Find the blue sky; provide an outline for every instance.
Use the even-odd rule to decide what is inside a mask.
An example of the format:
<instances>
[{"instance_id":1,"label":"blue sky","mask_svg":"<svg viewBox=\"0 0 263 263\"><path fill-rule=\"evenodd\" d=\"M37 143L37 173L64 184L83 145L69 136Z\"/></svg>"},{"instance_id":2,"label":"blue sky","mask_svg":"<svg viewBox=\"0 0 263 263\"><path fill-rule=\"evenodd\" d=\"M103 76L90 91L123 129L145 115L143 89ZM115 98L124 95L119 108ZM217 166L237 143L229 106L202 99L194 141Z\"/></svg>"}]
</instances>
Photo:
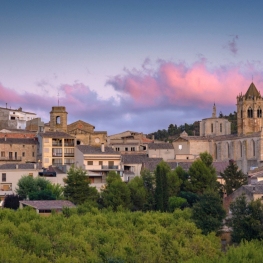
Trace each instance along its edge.
<instances>
[{"instance_id":1,"label":"blue sky","mask_svg":"<svg viewBox=\"0 0 263 263\"><path fill-rule=\"evenodd\" d=\"M77 0L13 1L0 1L0 106L4 107L6 103L14 109L22 106L24 110L34 111L47 122L51 106L57 105L59 92L60 104L66 106L69 114L69 123L81 119L95 125L97 130L107 130L109 134L129 129L147 133L168 127L169 123L178 124L189 123L211 116L212 106L215 101L218 109L227 114L235 109L236 96L240 92L245 92L252 80L260 91L263 87L262 47L263 43L262 27L263 21L262 11L263 1L148 1L113 0L81 1Z\"/></svg>"}]
</instances>

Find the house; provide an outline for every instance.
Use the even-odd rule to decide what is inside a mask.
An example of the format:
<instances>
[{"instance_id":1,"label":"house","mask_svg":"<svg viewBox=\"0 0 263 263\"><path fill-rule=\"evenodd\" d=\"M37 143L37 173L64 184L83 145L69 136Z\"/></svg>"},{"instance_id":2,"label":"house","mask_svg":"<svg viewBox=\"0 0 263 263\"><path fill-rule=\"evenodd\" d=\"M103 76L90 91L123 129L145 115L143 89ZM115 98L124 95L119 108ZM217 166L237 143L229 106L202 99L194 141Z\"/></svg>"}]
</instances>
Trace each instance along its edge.
<instances>
[{"instance_id":1,"label":"house","mask_svg":"<svg viewBox=\"0 0 263 263\"><path fill-rule=\"evenodd\" d=\"M59 167L66 166L72 166L75 162L74 154L75 144L75 137L72 136L64 132L45 132L38 134L39 148L38 155L39 153L39 158L42 162L42 166L46 168L50 166L50 165Z\"/></svg>"},{"instance_id":2,"label":"house","mask_svg":"<svg viewBox=\"0 0 263 263\"><path fill-rule=\"evenodd\" d=\"M22 163L17 164L13 163L8 163L10 164L4 164L0 165L0 200L4 199L5 195L11 194L15 194L15 189L17 188L17 184L21 177L26 175L27 176L37 177L39 172L40 168L38 164L31 163L27 163L21 164Z\"/></svg>"},{"instance_id":3,"label":"house","mask_svg":"<svg viewBox=\"0 0 263 263\"><path fill-rule=\"evenodd\" d=\"M7 104L6 103L6 108L0 107L0 129L25 129L26 127L26 121L31 120L37 117L38 116L34 113L23 111L21 107L20 107L17 109L15 109L7 108Z\"/></svg>"},{"instance_id":4,"label":"house","mask_svg":"<svg viewBox=\"0 0 263 263\"><path fill-rule=\"evenodd\" d=\"M175 155L174 152L174 148L172 144L170 143L149 143L148 146L148 151L147 151L149 159L150 158L161 158L165 161L172 160L174 160Z\"/></svg>"},{"instance_id":5,"label":"house","mask_svg":"<svg viewBox=\"0 0 263 263\"><path fill-rule=\"evenodd\" d=\"M38 147L38 143L37 138L29 138L23 137L23 134L16 134L18 133L10 135L12 134L6 134L4 137L0 136L0 164L9 163L18 163L16 162L25 163L29 163L27 162L35 163L38 161L37 156Z\"/></svg>"},{"instance_id":6,"label":"house","mask_svg":"<svg viewBox=\"0 0 263 263\"><path fill-rule=\"evenodd\" d=\"M25 207L31 207L35 209L37 213L41 214L42 215L50 215L52 211L59 212L60 212L64 209L62 208L75 208L76 206L71 202L67 200L42 200L30 201L26 201L22 200L24 201L19 201L20 205L20 209L22 209Z\"/></svg>"},{"instance_id":7,"label":"house","mask_svg":"<svg viewBox=\"0 0 263 263\"><path fill-rule=\"evenodd\" d=\"M87 145L77 145L75 151L76 166L81 167L86 170L88 174L91 181L91 185L96 187L98 189L103 186L106 182L106 178L107 174L111 171L115 171L123 178L123 168L121 158L121 154L115 151L110 147L104 146L103 143L100 147Z\"/></svg>"}]
</instances>

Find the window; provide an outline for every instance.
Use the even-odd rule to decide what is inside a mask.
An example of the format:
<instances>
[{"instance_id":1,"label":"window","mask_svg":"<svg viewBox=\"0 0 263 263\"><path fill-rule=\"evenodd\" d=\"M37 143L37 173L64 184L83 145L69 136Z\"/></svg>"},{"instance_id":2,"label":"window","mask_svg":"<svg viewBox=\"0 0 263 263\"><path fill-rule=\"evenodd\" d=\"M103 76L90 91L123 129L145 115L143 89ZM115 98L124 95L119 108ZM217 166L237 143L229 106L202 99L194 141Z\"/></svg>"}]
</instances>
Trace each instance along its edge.
<instances>
[{"instance_id":1,"label":"window","mask_svg":"<svg viewBox=\"0 0 263 263\"><path fill-rule=\"evenodd\" d=\"M60 116L57 116L56 119L56 124L60 124L61 121Z\"/></svg>"},{"instance_id":2,"label":"window","mask_svg":"<svg viewBox=\"0 0 263 263\"><path fill-rule=\"evenodd\" d=\"M35 157L35 152L32 152L32 157Z\"/></svg>"},{"instance_id":3,"label":"window","mask_svg":"<svg viewBox=\"0 0 263 263\"><path fill-rule=\"evenodd\" d=\"M220 132L222 132L222 123L220 123Z\"/></svg>"},{"instance_id":4,"label":"window","mask_svg":"<svg viewBox=\"0 0 263 263\"><path fill-rule=\"evenodd\" d=\"M62 155L62 148L53 148L52 151L52 156L57 157L61 157Z\"/></svg>"},{"instance_id":5,"label":"window","mask_svg":"<svg viewBox=\"0 0 263 263\"><path fill-rule=\"evenodd\" d=\"M241 158L243 154L242 153L242 142L240 142L240 156Z\"/></svg>"},{"instance_id":6,"label":"window","mask_svg":"<svg viewBox=\"0 0 263 263\"><path fill-rule=\"evenodd\" d=\"M25 148L25 145L23 145L23 148Z\"/></svg>"},{"instance_id":7,"label":"window","mask_svg":"<svg viewBox=\"0 0 263 263\"><path fill-rule=\"evenodd\" d=\"M254 157L255 155L255 142L256 141L252 140L252 153Z\"/></svg>"},{"instance_id":8,"label":"window","mask_svg":"<svg viewBox=\"0 0 263 263\"><path fill-rule=\"evenodd\" d=\"M103 165L103 161L99 161L99 165Z\"/></svg>"},{"instance_id":9,"label":"window","mask_svg":"<svg viewBox=\"0 0 263 263\"><path fill-rule=\"evenodd\" d=\"M179 145L178 148L180 150L182 150L182 145Z\"/></svg>"},{"instance_id":10,"label":"window","mask_svg":"<svg viewBox=\"0 0 263 263\"><path fill-rule=\"evenodd\" d=\"M260 107L259 107L257 111L257 117L260 118L262 117L262 111Z\"/></svg>"},{"instance_id":11,"label":"window","mask_svg":"<svg viewBox=\"0 0 263 263\"><path fill-rule=\"evenodd\" d=\"M253 111L251 107L250 106L247 112L248 118L253 118Z\"/></svg>"},{"instance_id":12,"label":"window","mask_svg":"<svg viewBox=\"0 0 263 263\"><path fill-rule=\"evenodd\" d=\"M25 157L25 152L22 152L22 157Z\"/></svg>"},{"instance_id":13,"label":"window","mask_svg":"<svg viewBox=\"0 0 263 263\"><path fill-rule=\"evenodd\" d=\"M125 151L128 151L128 147L125 147Z\"/></svg>"},{"instance_id":14,"label":"window","mask_svg":"<svg viewBox=\"0 0 263 263\"><path fill-rule=\"evenodd\" d=\"M1 151L1 157L5 157L5 152L3 151Z\"/></svg>"},{"instance_id":15,"label":"window","mask_svg":"<svg viewBox=\"0 0 263 263\"><path fill-rule=\"evenodd\" d=\"M211 124L211 133L213 133L213 124Z\"/></svg>"},{"instance_id":16,"label":"window","mask_svg":"<svg viewBox=\"0 0 263 263\"><path fill-rule=\"evenodd\" d=\"M115 150L117 151L120 151L120 148L118 147L117 146Z\"/></svg>"},{"instance_id":17,"label":"window","mask_svg":"<svg viewBox=\"0 0 263 263\"><path fill-rule=\"evenodd\" d=\"M93 165L93 161L87 161L87 165Z\"/></svg>"},{"instance_id":18,"label":"window","mask_svg":"<svg viewBox=\"0 0 263 263\"><path fill-rule=\"evenodd\" d=\"M229 159L230 157L230 146L228 142L227 144L227 155Z\"/></svg>"},{"instance_id":19,"label":"window","mask_svg":"<svg viewBox=\"0 0 263 263\"><path fill-rule=\"evenodd\" d=\"M11 120L15 120L15 117L13 116L11 116Z\"/></svg>"},{"instance_id":20,"label":"window","mask_svg":"<svg viewBox=\"0 0 263 263\"><path fill-rule=\"evenodd\" d=\"M33 177L33 173L29 173L29 175L27 176Z\"/></svg>"},{"instance_id":21,"label":"window","mask_svg":"<svg viewBox=\"0 0 263 263\"><path fill-rule=\"evenodd\" d=\"M240 113L241 117L242 119L243 117L243 113L242 109Z\"/></svg>"},{"instance_id":22,"label":"window","mask_svg":"<svg viewBox=\"0 0 263 263\"><path fill-rule=\"evenodd\" d=\"M131 147L131 151L135 151L135 147Z\"/></svg>"},{"instance_id":23,"label":"window","mask_svg":"<svg viewBox=\"0 0 263 263\"><path fill-rule=\"evenodd\" d=\"M74 148L65 148L64 151L64 157L74 157Z\"/></svg>"},{"instance_id":24,"label":"window","mask_svg":"<svg viewBox=\"0 0 263 263\"><path fill-rule=\"evenodd\" d=\"M6 182L6 173L2 173L2 182Z\"/></svg>"}]
</instances>

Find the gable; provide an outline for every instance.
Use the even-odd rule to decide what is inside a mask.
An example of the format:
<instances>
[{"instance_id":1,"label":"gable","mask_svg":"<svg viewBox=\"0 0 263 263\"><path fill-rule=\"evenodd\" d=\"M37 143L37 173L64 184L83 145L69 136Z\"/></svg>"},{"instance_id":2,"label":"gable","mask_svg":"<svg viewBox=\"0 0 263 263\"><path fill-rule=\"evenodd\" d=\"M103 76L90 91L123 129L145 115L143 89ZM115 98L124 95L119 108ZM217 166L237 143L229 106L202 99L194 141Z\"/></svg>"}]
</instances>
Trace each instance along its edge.
<instances>
[{"instance_id":1,"label":"gable","mask_svg":"<svg viewBox=\"0 0 263 263\"><path fill-rule=\"evenodd\" d=\"M75 122L68 125L67 128L68 133L72 133L77 130L85 132L93 132L95 128L94 126L81 120L79 120Z\"/></svg>"}]
</instances>

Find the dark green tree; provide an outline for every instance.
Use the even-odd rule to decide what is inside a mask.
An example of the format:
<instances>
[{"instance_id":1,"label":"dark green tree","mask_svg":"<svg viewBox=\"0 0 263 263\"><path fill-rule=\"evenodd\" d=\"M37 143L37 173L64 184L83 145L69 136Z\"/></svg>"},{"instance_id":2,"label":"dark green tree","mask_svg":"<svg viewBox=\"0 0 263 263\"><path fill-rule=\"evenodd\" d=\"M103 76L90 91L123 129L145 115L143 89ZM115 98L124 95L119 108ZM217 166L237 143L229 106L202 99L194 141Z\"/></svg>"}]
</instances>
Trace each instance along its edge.
<instances>
[{"instance_id":1,"label":"dark green tree","mask_svg":"<svg viewBox=\"0 0 263 263\"><path fill-rule=\"evenodd\" d=\"M260 200L252 201L248 203L244 194L243 196L238 197L235 201L231 203L230 208L232 216L229 223L233 230L231 235L233 243L239 243L243 240L249 241L253 239L257 239L261 240L263 237L263 206Z\"/></svg>"},{"instance_id":2,"label":"dark green tree","mask_svg":"<svg viewBox=\"0 0 263 263\"><path fill-rule=\"evenodd\" d=\"M180 191L180 187L182 183L182 181L177 174L176 170L174 170L167 173L168 194L168 197L170 197L178 195L179 191Z\"/></svg>"},{"instance_id":3,"label":"dark green tree","mask_svg":"<svg viewBox=\"0 0 263 263\"><path fill-rule=\"evenodd\" d=\"M167 177L169 172L170 172L170 167L163 161L161 161L157 166L155 172L155 181L156 185L155 190L155 200L156 210L163 211L167 211L168 209L168 198L169 200L168 191L168 181Z\"/></svg>"},{"instance_id":4,"label":"dark green tree","mask_svg":"<svg viewBox=\"0 0 263 263\"><path fill-rule=\"evenodd\" d=\"M3 206L4 208L8 208L16 210L19 208L19 200L21 200L21 198L17 195L12 194L10 195L6 195L4 200L3 202Z\"/></svg>"},{"instance_id":5,"label":"dark green tree","mask_svg":"<svg viewBox=\"0 0 263 263\"><path fill-rule=\"evenodd\" d=\"M247 184L247 175L246 175L240 170L239 169L235 162L232 159L231 161L230 159L229 164L226 168L222 174L220 171L220 174L222 178L224 181L223 188L224 192L228 195L230 194L243 185Z\"/></svg>"},{"instance_id":6,"label":"dark green tree","mask_svg":"<svg viewBox=\"0 0 263 263\"><path fill-rule=\"evenodd\" d=\"M198 202L194 204L192 212L194 212L192 216L194 221L197 226L197 227L201 229L203 234L207 234L213 231L216 232L221 228L223 219L225 218L226 213L224 209L223 208L220 197L215 193L209 192L211 193L206 193L201 196L200 195L200 200Z\"/></svg>"},{"instance_id":7,"label":"dark green tree","mask_svg":"<svg viewBox=\"0 0 263 263\"><path fill-rule=\"evenodd\" d=\"M131 206L130 191L126 183L122 181L120 175L113 171L111 171L107 176L106 181L106 185L104 189L102 190L101 195L102 201L104 206L107 207L111 207L115 212L119 206L120 207L131 209L130 208Z\"/></svg>"},{"instance_id":8,"label":"dark green tree","mask_svg":"<svg viewBox=\"0 0 263 263\"><path fill-rule=\"evenodd\" d=\"M144 187L146 191L146 202L144 206L144 210L148 211L150 210L154 210L155 208L154 190L155 182L155 177L151 174L149 170L145 169L144 168L141 172L141 177L143 180Z\"/></svg>"},{"instance_id":9,"label":"dark green tree","mask_svg":"<svg viewBox=\"0 0 263 263\"><path fill-rule=\"evenodd\" d=\"M147 194L146 190L144 186L143 178L137 176L131 180L128 184L128 187L130 191L131 197L132 211L143 210L145 210L144 209L146 202Z\"/></svg>"},{"instance_id":10,"label":"dark green tree","mask_svg":"<svg viewBox=\"0 0 263 263\"><path fill-rule=\"evenodd\" d=\"M196 159L192 164L189 169L188 174L189 172L189 180L185 183L187 184L186 189L188 191L199 194L203 194L204 192L208 190L212 190L214 191L217 185L217 179L216 175L211 173L211 171L205 164L201 159Z\"/></svg>"},{"instance_id":11,"label":"dark green tree","mask_svg":"<svg viewBox=\"0 0 263 263\"><path fill-rule=\"evenodd\" d=\"M73 166L69 169L69 170L67 174L67 178L64 179L65 184L64 193L65 198L71 201L75 204L81 204L87 201L96 202L98 198L98 193L95 187L91 187L90 185L90 181L86 172L81 168L77 168Z\"/></svg>"}]
</instances>

